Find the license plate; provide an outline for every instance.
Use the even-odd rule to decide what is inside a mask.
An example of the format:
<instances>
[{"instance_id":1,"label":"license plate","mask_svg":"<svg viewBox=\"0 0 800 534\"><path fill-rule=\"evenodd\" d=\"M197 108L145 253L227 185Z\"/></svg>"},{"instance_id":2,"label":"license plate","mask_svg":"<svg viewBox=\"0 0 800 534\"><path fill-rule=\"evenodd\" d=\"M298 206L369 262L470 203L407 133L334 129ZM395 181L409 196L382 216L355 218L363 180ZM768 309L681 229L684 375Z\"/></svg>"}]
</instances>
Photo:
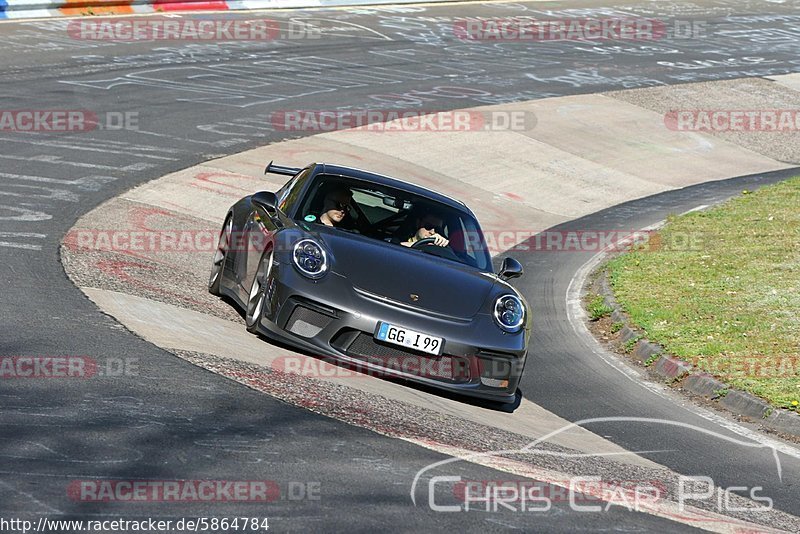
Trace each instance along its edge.
<instances>
[{"instance_id":1,"label":"license plate","mask_svg":"<svg viewBox=\"0 0 800 534\"><path fill-rule=\"evenodd\" d=\"M440 355L442 350L444 340L439 337L432 336L409 329L388 323L380 322L374 337L378 340L435 355Z\"/></svg>"}]
</instances>

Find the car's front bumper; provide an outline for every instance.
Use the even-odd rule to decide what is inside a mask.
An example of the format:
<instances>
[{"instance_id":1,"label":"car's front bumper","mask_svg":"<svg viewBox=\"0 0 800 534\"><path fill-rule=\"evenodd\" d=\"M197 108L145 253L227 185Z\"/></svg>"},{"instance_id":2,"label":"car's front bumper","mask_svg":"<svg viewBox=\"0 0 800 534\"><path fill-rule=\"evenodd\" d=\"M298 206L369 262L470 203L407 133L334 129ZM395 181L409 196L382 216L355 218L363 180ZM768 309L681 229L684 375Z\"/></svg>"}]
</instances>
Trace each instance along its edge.
<instances>
[{"instance_id":1,"label":"car's front bumper","mask_svg":"<svg viewBox=\"0 0 800 534\"><path fill-rule=\"evenodd\" d=\"M275 262L272 281L268 287L268 303L260 325L263 334L276 337L316 355L340 360L372 374L400 378L456 393L498 402L513 402L525 364L528 333L527 328L513 334L503 332L488 314L479 314L469 319L450 317L398 302L354 288L350 281L334 272L315 282L303 277L292 266ZM431 335L445 339L441 356L432 356L375 340L373 335L379 322L387 322Z\"/></svg>"}]
</instances>

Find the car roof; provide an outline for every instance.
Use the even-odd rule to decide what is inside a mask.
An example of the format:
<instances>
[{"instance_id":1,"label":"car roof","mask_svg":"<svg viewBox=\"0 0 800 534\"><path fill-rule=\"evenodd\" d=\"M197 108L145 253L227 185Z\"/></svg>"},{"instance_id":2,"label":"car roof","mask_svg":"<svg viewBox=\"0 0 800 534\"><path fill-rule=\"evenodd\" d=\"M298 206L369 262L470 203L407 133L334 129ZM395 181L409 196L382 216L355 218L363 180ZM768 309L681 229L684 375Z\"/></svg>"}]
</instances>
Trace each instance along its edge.
<instances>
[{"instance_id":1,"label":"car roof","mask_svg":"<svg viewBox=\"0 0 800 534\"><path fill-rule=\"evenodd\" d=\"M433 200L462 211L466 211L471 214L472 213L463 201L454 199L436 191L402 180L346 166L319 163L316 174L323 173L333 175L339 175L390 187L398 189Z\"/></svg>"}]
</instances>

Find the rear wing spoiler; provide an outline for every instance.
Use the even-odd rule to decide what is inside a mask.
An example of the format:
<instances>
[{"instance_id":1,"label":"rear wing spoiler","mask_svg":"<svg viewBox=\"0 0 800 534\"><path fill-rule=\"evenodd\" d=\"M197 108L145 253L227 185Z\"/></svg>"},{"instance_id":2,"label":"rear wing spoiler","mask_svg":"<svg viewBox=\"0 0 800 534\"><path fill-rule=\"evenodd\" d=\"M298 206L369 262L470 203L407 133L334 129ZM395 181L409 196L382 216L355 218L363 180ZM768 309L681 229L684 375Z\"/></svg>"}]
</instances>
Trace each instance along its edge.
<instances>
[{"instance_id":1,"label":"rear wing spoiler","mask_svg":"<svg viewBox=\"0 0 800 534\"><path fill-rule=\"evenodd\" d=\"M291 176L295 175L303 169L297 168L276 165L275 166L271 160L266 167L265 174L271 173L276 174Z\"/></svg>"}]
</instances>

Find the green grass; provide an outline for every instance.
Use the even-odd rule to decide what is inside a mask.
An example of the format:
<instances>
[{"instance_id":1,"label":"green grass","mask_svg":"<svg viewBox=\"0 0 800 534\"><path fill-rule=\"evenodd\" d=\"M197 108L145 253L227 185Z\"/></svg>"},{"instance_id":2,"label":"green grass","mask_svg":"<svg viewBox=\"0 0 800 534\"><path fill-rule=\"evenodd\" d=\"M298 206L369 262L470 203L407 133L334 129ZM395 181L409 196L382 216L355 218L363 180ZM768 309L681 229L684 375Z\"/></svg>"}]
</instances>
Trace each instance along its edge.
<instances>
[{"instance_id":1,"label":"green grass","mask_svg":"<svg viewBox=\"0 0 800 534\"><path fill-rule=\"evenodd\" d=\"M590 321L596 321L602 318L610 315L613 311L613 309L605 304L603 296L597 295L591 299L587 307L589 315Z\"/></svg>"},{"instance_id":2,"label":"green grass","mask_svg":"<svg viewBox=\"0 0 800 534\"><path fill-rule=\"evenodd\" d=\"M758 395L781 407L797 410L800 397L800 177L744 194L714 209L670 218L667 225L643 248L614 258L608 264L611 283L618 301L649 339L663 345L668 352L684 359L735 387Z\"/></svg>"},{"instance_id":3,"label":"green grass","mask_svg":"<svg viewBox=\"0 0 800 534\"><path fill-rule=\"evenodd\" d=\"M661 356L662 355L657 353L650 356L644 363L645 366L648 367L652 365L657 361L658 361Z\"/></svg>"},{"instance_id":4,"label":"green grass","mask_svg":"<svg viewBox=\"0 0 800 534\"><path fill-rule=\"evenodd\" d=\"M641 338L640 336L635 336L624 343L623 347L623 351L626 353L631 353L638 342Z\"/></svg>"}]
</instances>

